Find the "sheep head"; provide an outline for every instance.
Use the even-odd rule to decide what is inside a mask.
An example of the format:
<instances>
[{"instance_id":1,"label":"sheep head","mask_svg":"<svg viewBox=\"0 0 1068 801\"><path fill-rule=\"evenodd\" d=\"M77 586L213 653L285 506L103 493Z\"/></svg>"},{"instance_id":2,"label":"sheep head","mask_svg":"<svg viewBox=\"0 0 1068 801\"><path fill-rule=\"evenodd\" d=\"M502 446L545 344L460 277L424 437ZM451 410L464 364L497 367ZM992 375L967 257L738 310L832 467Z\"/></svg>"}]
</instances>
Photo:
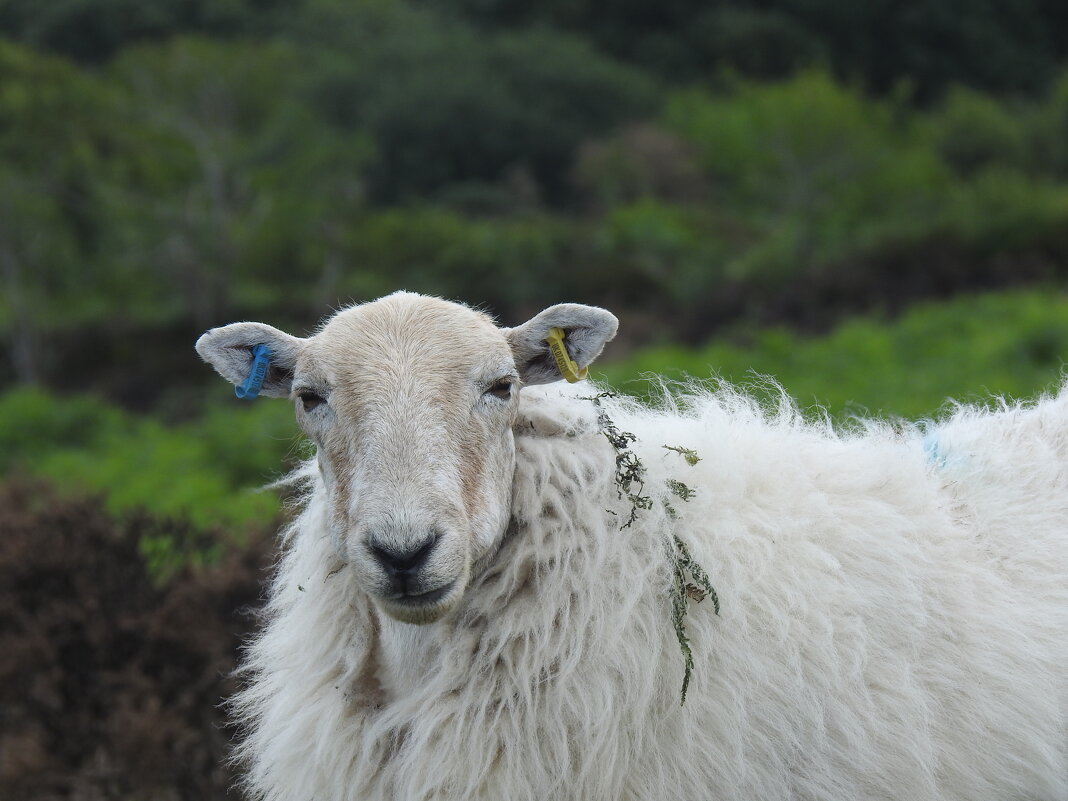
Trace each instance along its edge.
<instances>
[{"instance_id":1,"label":"sheep head","mask_svg":"<svg viewBox=\"0 0 1068 801\"><path fill-rule=\"evenodd\" d=\"M488 316L462 305L409 293L396 293L376 301L343 309L326 322L315 335L301 339L260 323L237 323L208 331L197 342L198 353L229 381L240 386L252 370L254 347L266 344L271 354L260 394L293 399L298 424L316 445L318 464L327 498L330 533L341 558L370 597L388 615L407 623L430 623L448 614L460 602L475 567L493 556L507 528L515 454L513 433L522 385L556 382L562 378L546 340L552 328L562 329L568 354L581 368L590 363L615 334L618 320L604 309L574 304L553 305L516 329L498 328Z\"/></svg>"}]
</instances>

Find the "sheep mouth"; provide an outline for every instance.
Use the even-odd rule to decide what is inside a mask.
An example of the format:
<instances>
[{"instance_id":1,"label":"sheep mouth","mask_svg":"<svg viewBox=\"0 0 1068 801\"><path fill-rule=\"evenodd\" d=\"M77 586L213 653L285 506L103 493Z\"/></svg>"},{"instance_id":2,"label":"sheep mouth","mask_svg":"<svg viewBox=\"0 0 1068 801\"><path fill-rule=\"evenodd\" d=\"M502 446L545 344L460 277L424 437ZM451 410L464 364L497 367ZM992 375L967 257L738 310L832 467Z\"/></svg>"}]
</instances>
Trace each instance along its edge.
<instances>
[{"instance_id":1,"label":"sheep mouth","mask_svg":"<svg viewBox=\"0 0 1068 801\"><path fill-rule=\"evenodd\" d=\"M393 596L388 599L390 603L405 606L426 606L436 603L449 594L456 584L455 579L438 588L429 591L416 593L406 592L399 593Z\"/></svg>"},{"instance_id":2,"label":"sheep mouth","mask_svg":"<svg viewBox=\"0 0 1068 801\"><path fill-rule=\"evenodd\" d=\"M402 592L378 599L378 605L388 616L405 623L422 625L432 623L442 618L453 608L458 597L457 589L460 584L458 579L432 590L418 593Z\"/></svg>"}]
</instances>

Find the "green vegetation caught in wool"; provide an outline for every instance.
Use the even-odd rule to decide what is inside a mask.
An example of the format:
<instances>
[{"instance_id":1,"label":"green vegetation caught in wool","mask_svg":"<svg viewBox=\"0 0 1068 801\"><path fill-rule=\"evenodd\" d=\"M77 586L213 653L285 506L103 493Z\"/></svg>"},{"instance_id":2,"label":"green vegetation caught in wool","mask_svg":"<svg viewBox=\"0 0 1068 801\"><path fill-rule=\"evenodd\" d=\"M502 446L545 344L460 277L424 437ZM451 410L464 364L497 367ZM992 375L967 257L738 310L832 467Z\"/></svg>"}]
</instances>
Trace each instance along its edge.
<instances>
[{"instance_id":1,"label":"green vegetation caught in wool","mask_svg":"<svg viewBox=\"0 0 1068 801\"><path fill-rule=\"evenodd\" d=\"M639 395L649 390L642 378L653 373L672 379L720 377L735 383L752 384L755 392L766 392L758 376L775 378L804 407L821 404L839 419L855 413L916 419L936 415L949 397L964 402L984 402L994 394L1023 399L1057 387L1068 355L1068 296L1055 292L1030 291L968 297L942 304L923 304L890 324L864 319L849 320L826 337L804 340L783 329L769 329L756 334L749 345L713 344L698 350L669 345L645 349L626 362L602 367L602 378L624 391Z\"/></svg>"}]
</instances>

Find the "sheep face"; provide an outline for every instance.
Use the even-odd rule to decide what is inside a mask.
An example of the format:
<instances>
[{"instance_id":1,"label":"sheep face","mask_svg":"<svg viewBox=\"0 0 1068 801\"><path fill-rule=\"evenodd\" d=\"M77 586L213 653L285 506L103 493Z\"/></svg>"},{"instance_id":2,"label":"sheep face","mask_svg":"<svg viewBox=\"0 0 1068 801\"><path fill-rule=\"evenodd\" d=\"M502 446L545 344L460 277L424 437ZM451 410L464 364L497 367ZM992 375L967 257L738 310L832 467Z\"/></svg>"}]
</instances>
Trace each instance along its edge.
<instances>
[{"instance_id":1,"label":"sheep face","mask_svg":"<svg viewBox=\"0 0 1068 801\"><path fill-rule=\"evenodd\" d=\"M604 310L570 304L553 307L517 329L499 329L489 317L465 306L407 293L400 293L340 311L313 336L302 340L261 324L240 323L207 332L197 343L198 352L229 380L239 385L249 374L252 347L265 343L272 352L261 394L292 397L299 426L314 441L328 512L328 528L338 553L360 585L387 615L407 623L431 623L457 607L472 574L495 553L507 526L515 453L513 434L521 385L561 379L544 340L551 327L565 330L572 359L583 365L592 360L615 331L616 319Z\"/></svg>"},{"instance_id":2,"label":"sheep face","mask_svg":"<svg viewBox=\"0 0 1068 801\"><path fill-rule=\"evenodd\" d=\"M292 381L299 424L315 443L329 502L332 532L339 551L363 587L386 613L404 622L419 623L434 621L456 606L475 564L495 547L507 523L510 480L514 470L514 445L511 429L517 410L519 377L505 338L486 316L453 304L397 295L377 303L354 307L338 314L304 348Z\"/></svg>"}]
</instances>

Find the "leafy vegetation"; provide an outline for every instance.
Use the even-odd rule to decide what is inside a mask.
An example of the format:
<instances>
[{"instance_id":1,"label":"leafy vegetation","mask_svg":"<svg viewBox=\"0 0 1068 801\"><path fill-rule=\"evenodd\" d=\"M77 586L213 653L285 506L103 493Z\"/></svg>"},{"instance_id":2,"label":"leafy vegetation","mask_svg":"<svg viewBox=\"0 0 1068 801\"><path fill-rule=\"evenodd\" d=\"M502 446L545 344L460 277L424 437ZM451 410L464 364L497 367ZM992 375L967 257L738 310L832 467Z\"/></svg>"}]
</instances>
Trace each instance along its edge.
<instances>
[{"instance_id":1,"label":"leafy vegetation","mask_svg":"<svg viewBox=\"0 0 1068 801\"><path fill-rule=\"evenodd\" d=\"M1057 387L1068 355L1068 296L1042 290L966 297L950 303L920 306L890 324L861 318L847 321L828 336L801 341L782 328L747 335L749 344L716 343L699 349L665 346L642 350L626 361L595 366L594 371L621 390L641 394L648 386L641 376L651 373L675 379L716 375L761 391L761 375L776 379L805 407L819 403L840 418L855 413L918 418L937 414L947 398L980 403L994 394L1023 399ZM142 508L157 516L186 518L202 529L223 525L231 530L272 520L279 504L273 494L255 491L307 454L287 403L274 401L238 402L222 387L214 393L205 413L192 421L170 426L90 397L58 398L33 387L13 390L0 397L0 472L28 473L47 478L71 492L102 492L113 514ZM642 489L640 469L626 461L629 437L604 420L605 432L621 452L621 492L636 505L650 504ZM696 462L697 455L672 445L686 463Z\"/></svg>"},{"instance_id":2,"label":"leafy vegetation","mask_svg":"<svg viewBox=\"0 0 1068 801\"><path fill-rule=\"evenodd\" d=\"M505 0L423 0L436 8L455 9L489 27L548 25L582 33L619 58L627 59L677 81L708 76L714 66L726 65L743 74L760 79L775 79L812 64L828 64L838 75L854 77L870 90L887 92L904 79L923 97L932 97L948 84L959 82L999 91L1029 89L1041 86L1068 54L1068 16L1058 0L970 3L960 0L915 0L906 4L887 2L850 3L846 0L763 0L758 4L735 0L682 0L653 4L624 0L551 0L539 3Z\"/></svg>"},{"instance_id":3,"label":"leafy vegetation","mask_svg":"<svg viewBox=\"0 0 1068 801\"><path fill-rule=\"evenodd\" d=\"M133 392L112 382L134 342L152 342L160 363L189 364L188 343L204 328L232 319L262 319L298 331L308 329L327 308L401 287L481 303L509 321L562 298L592 302L659 321L673 339L696 343L740 322L825 330L844 314L899 309L916 299L1064 277L1068 271L1068 75L1037 99L1006 99L959 87L925 110L898 96L872 98L816 69L769 84L723 75L702 85L672 87L601 54L578 38L545 30L477 35L460 19L439 27L433 10L394 3L347 6L323 1L275 39L179 38L125 45L99 66L87 67L0 40L0 381L90 388L132 403ZM75 350L91 330L93 370L62 355ZM321 46L311 40L322 28L337 29Z\"/></svg>"},{"instance_id":4,"label":"leafy vegetation","mask_svg":"<svg viewBox=\"0 0 1068 801\"><path fill-rule=\"evenodd\" d=\"M776 380L804 407L821 406L840 419L856 414L915 419L937 416L947 400L987 403L995 396L1024 399L1056 389L1063 380L1068 359L1068 295L1057 291L1034 290L960 298L950 303L920 305L890 324L866 318L851 319L823 338L799 339L786 329L769 329L740 336L747 344L718 342L696 349L673 346L652 347L639 352L624 363L603 366L601 376L624 391L643 395L649 387L643 377L654 374L681 381L714 377L746 385L757 394L767 392L765 377Z\"/></svg>"},{"instance_id":5,"label":"leafy vegetation","mask_svg":"<svg viewBox=\"0 0 1068 801\"><path fill-rule=\"evenodd\" d=\"M755 4L739 0L683 0L654 4L622 0L573 0L526 3L513 0L420 0L409 5L395 0L187 0L179 4L162 0L8 0L0 6L0 29L17 40L89 63L102 63L133 43L163 41L178 35L205 35L223 39L255 37L301 38L331 47L359 47L404 27L419 41L427 28L504 32L537 29L568 32L582 37L606 52L673 81L701 79L723 65L750 77L767 80L783 77L801 68L825 64L838 75L857 78L869 89L884 92L906 79L921 97L930 97L951 83L963 83L995 91L1040 89L1068 54L1068 17L1058 0L970 3L959 0L915 0L911 3L771 0Z\"/></svg>"},{"instance_id":6,"label":"leafy vegetation","mask_svg":"<svg viewBox=\"0 0 1068 801\"><path fill-rule=\"evenodd\" d=\"M238 533L249 524L269 521L277 514L278 500L273 494L255 491L303 454L291 413L285 404L217 405L197 421L169 427L149 417L133 415L92 397L56 398L34 388L21 388L0 397L0 472L36 474L73 493L91 491L105 494L109 511L116 514L142 508L159 517L187 519L202 530L222 525Z\"/></svg>"}]
</instances>

